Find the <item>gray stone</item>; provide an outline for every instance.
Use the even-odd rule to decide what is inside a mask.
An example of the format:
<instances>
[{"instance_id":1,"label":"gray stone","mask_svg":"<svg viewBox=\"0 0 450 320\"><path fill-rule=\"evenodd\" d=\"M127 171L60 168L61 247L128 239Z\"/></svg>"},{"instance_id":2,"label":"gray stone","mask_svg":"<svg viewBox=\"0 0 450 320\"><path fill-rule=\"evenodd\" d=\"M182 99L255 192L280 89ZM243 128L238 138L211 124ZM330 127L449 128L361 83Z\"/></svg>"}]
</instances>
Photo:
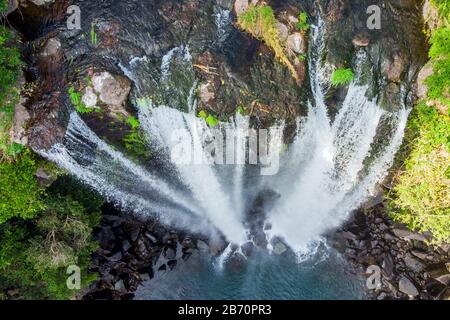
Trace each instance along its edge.
<instances>
[{"instance_id":1,"label":"gray stone","mask_svg":"<svg viewBox=\"0 0 450 320\"><path fill-rule=\"evenodd\" d=\"M418 98L422 99L427 97L428 90L428 86L425 84L425 80L433 73L433 67L431 63L429 62L421 69L417 77L417 88L416 93Z\"/></svg>"},{"instance_id":2,"label":"gray stone","mask_svg":"<svg viewBox=\"0 0 450 320\"><path fill-rule=\"evenodd\" d=\"M277 255L280 255L287 251L287 247L280 241L277 241L277 242L273 244L273 253Z\"/></svg>"},{"instance_id":3,"label":"gray stone","mask_svg":"<svg viewBox=\"0 0 450 320\"><path fill-rule=\"evenodd\" d=\"M57 55L61 50L61 44L59 40L55 38L50 38L47 42L42 52L41 51L41 56L45 57L49 57Z\"/></svg>"},{"instance_id":4,"label":"gray stone","mask_svg":"<svg viewBox=\"0 0 450 320\"><path fill-rule=\"evenodd\" d=\"M413 298L419 295L419 293L417 289L411 281L407 278L403 276L400 280L399 283L399 291Z\"/></svg>"},{"instance_id":5,"label":"gray stone","mask_svg":"<svg viewBox=\"0 0 450 320\"><path fill-rule=\"evenodd\" d=\"M404 229L394 228L392 231L397 237L406 240L415 240L423 242L426 241L425 235L424 237L423 235Z\"/></svg>"},{"instance_id":6,"label":"gray stone","mask_svg":"<svg viewBox=\"0 0 450 320\"><path fill-rule=\"evenodd\" d=\"M164 257L169 260L175 259L176 255L176 251L175 250L171 248L167 248L164 253Z\"/></svg>"},{"instance_id":7,"label":"gray stone","mask_svg":"<svg viewBox=\"0 0 450 320\"><path fill-rule=\"evenodd\" d=\"M82 97L82 101L85 105L86 107L91 108L96 107L98 99L97 95L92 87L87 87Z\"/></svg>"},{"instance_id":8,"label":"gray stone","mask_svg":"<svg viewBox=\"0 0 450 320\"><path fill-rule=\"evenodd\" d=\"M242 14L248 9L249 5L249 1L247 0L236 0L234 4L234 10L237 16L241 15Z\"/></svg>"},{"instance_id":9,"label":"gray stone","mask_svg":"<svg viewBox=\"0 0 450 320\"><path fill-rule=\"evenodd\" d=\"M297 32L296 33L289 35L287 41L287 47L295 53L298 54L302 54L306 53L306 41L301 33Z\"/></svg>"},{"instance_id":10,"label":"gray stone","mask_svg":"<svg viewBox=\"0 0 450 320\"><path fill-rule=\"evenodd\" d=\"M126 78L122 76L114 76L110 73L105 71L106 72L97 73L92 76L92 81L93 87L99 98L101 102L105 103L109 108L110 112L119 114L128 115L128 113L123 106L126 101L131 90L131 82Z\"/></svg>"},{"instance_id":11,"label":"gray stone","mask_svg":"<svg viewBox=\"0 0 450 320\"><path fill-rule=\"evenodd\" d=\"M24 106L25 101L26 102L25 98L21 97L19 103L15 106L14 111L13 125L10 132L11 143L12 142L23 145L28 145L28 135L26 129L27 124L30 119L30 114Z\"/></svg>"},{"instance_id":12,"label":"gray stone","mask_svg":"<svg viewBox=\"0 0 450 320\"><path fill-rule=\"evenodd\" d=\"M114 289L117 291L121 292L125 292L127 291L123 280L121 280L117 281L114 285Z\"/></svg>"},{"instance_id":13,"label":"gray stone","mask_svg":"<svg viewBox=\"0 0 450 320\"><path fill-rule=\"evenodd\" d=\"M277 22L277 28L279 37L282 42L283 40L283 42L288 40L289 32L289 31L288 27L284 24L280 22Z\"/></svg>"},{"instance_id":14,"label":"gray stone","mask_svg":"<svg viewBox=\"0 0 450 320\"><path fill-rule=\"evenodd\" d=\"M414 258L413 257L412 255L408 253L408 254L405 255L404 260L406 266L411 270L415 272L421 272L424 268L425 266L421 262Z\"/></svg>"}]
</instances>

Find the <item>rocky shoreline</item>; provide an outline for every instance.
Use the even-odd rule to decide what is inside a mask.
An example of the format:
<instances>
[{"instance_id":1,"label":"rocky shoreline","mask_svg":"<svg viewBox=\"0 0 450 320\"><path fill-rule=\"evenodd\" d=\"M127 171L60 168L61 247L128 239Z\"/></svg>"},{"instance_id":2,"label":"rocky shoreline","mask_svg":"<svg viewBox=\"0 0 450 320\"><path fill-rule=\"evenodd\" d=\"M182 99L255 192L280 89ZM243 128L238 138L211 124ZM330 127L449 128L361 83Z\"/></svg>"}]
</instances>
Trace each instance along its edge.
<instances>
[{"instance_id":1,"label":"rocky shoreline","mask_svg":"<svg viewBox=\"0 0 450 320\"><path fill-rule=\"evenodd\" d=\"M107 206L107 214L104 214L98 231L95 236L101 248L93 256L90 271L98 274L99 278L78 296L82 299L88 300L103 299L128 300L134 298L134 293L143 282L152 279L157 272L168 272L176 267L179 262L187 260L196 249L203 252L208 252L212 255L216 255L224 249L225 242L218 241L214 243L197 235L189 235L183 232L170 229L150 219L121 213L111 207Z\"/></svg>"},{"instance_id":2,"label":"rocky shoreline","mask_svg":"<svg viewBox=\"0 0 450 320\"><path fill-rule=\"evenodd\" d=\"M450 299L450 244L444 244L436 247L426 243L430 239L429 235L416 233L409 230L403 225L394 222L388 217L386 207L382 202L370 208L364 208L356 211L350 221L345 224L333 237L332 242L351 264L355 266L359 272L364 273L369 277L380 270L379 284L375 282L374 289L368 289L370 298L379 300L390 299L407 299L446 300Z\"/></svg>"},{"instance_id":3,"label":"rocky shoreline","mask_svg":"<svg viewBox=\"0 0 450 320\"><path fill-rule=\"evenodd\" d=\"M436 247L427 244L428 236L410 231L404 226L394 222L387 216L385 206L381 203L369 208L357 210L345 225L328 236L328 242L345 257L358 273L364 275L369 279L375 272L380 271L379 284L374 282L376 289L366 288L368 298L376 300L420 299L427 300L450 300L450 245L446 244ZM131 215L123 215L111 208L104 216L96 236L101 248L94 254L90 270L99 274L99 279L78 296L82 300L105 299L128 300L134 298L134 293L143 282L151 280L157 272L171 272L180 262L188 260L196 249L216 256L222 252L226 246L225 242L210 244L206 238L166 228L153 221Z\"/></svg>"}]
</instances>

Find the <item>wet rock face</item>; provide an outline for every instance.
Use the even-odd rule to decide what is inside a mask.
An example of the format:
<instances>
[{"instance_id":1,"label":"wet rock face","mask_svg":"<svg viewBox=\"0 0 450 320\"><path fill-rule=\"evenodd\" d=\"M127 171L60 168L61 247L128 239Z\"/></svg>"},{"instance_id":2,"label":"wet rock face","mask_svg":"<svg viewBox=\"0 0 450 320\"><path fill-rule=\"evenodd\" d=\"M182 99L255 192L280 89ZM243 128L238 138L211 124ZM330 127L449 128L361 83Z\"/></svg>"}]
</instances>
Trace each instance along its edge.
<instances>
[{"instance_id":1,"label":"wet rock face","mask_svg":"<svg viewBox=\"0 0 450 320\"><path fill-rule=\"evenodd\" d=\"M90 268L90 272L97 272L99 276L98 280L92 284L84 295L83 299L110 299L125 300L132 299L134 291L140 286L142 282L151 280L156 274L170 271L199 251L207 254L219 246L210 241L203 241L176 231L168 229L152 221L129 215L119 215L115 209L105 207L105 212L98 232L95 237L99 241L100 249L94 254ZM223 245L220 245L220 252L223 251Z\"/></svg>"},{"instance_id":2,"label":"wet rock face","mask_svg":"<svg viewBox=\"0 0 450 320\"><path fill-rule=\"evenodd\" d=\"M375 290L368 290L370 298L382 299L449 299L448 281L450 277L450 269L448 263L450 256L450 247L447 243L437 247L426 244L430 239L430 235L416 233L409 230L404 226L395 223L387 217L382 203L365 210L358 211L349 223L342 228L331 242L342 252L352 264L359 268L362 275L371 266L378 266L381 271L381 286Z\"/></svg>"},{"instance_id":3,"label":"wet rock face","mask_svg":"<svg viewBox=\"0 0 450 320\"><path fill-rule=\"evenodd\" d=\"M369 64L365 68L365 74L361 83L369 85L371 97L377 97L379 104L387 110L392 110L405 99L395 85L403 84L407 92L413 92L415 77L427 59L426 48L426 40L423 34L409 30L422 30L422 13L416 1L390 1L385 3L369 1L355 1L333 0L319 2L321 12L327 26L327 61L338 68L345 67L353 67L356 51L364 51L369 56ZM369 6L376 4L381 10L381 29L370 30L367 26L367 20L369 16L366 11ZM343 103L337 96L338 106Z\"/></svg>"}]
</instances>

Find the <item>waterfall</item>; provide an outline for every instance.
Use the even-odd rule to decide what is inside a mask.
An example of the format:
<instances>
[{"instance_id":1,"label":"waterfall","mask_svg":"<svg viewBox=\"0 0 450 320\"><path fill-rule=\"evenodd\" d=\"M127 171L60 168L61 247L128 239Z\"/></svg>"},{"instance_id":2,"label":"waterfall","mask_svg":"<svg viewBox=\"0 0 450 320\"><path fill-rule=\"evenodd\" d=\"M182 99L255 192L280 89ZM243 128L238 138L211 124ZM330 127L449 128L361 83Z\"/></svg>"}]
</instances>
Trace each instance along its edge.
<instances>
[{"instance_id":1,"label":"waterfall","mask_svg":"<svg viewBox=\"0 0 450 320\"><path fill-rule=\"evenodd\" d=\"M356 56L357 78L350 85L342 107L331 122L325 99L332 67L321 62L325 48L325 24L319 19L317 26L313 26L311 33L311 48L309 64L312 98L308 105L308 117L297 120L297 136L285 152L281 152L283 122L270 128L268 138L270 151L266 164L275 162L275 157L281 156L280 171L277 175L261 176L257 166L246 163L250 141L247 134L251 131L249 118L238 114L227 122L222 122L214 129L209 127L202 118L197 118L195 92L198 82L193 75L191 57L187 46L174 47L162 59L160 70L164 93L170 100L164 105L157 105L144 93L149 84L142 75L148 62L146 57L132 59L127 66L119 65L129 78L133 80L137 89L136 106L142 130L148 135L154 153L171 163L167 164L178 178L174 179L160 171L136 164L96 136L76 113L72 113L64 143L55 145L48 151L39 151L41 155L54 162L97 190L111 201L135 213L154 216L167 224L197 232L213 234L218 230L230 243L241 244L251 239L247 214L259 193L266 190L275 191L279 196L266 215L266 234L269 240L275 237L281 239L295 251L311 250L311 243L319 239L328 230L338 226L375 191L375 187L386 174L401 143L408 113L407 107L401 105L398 112L387 112L366 96L369 87L358 84L361 66L367 58L363 50ZM216 164L211 158L210 145L221 146L213 137L218 132L233 136L234 150L237 155L235 165ZM216 15L219 39L223 35L230 12L221 12ZM179 76L173 74L180 66L187 69L182 88L173 86ZM187 145L190 149L174 154L183 139L188 139ZM386 142L382 147L376 145L381 127ZM185 105L170 105L176 101Z\"/></svg>"},{"instance_id":2,"label":"waterfall","mask_svg":"<svg viewBox=\"0 0 450 320\"><path fill-rule=\"evenodd\" d=\"M318 26L312 29L312 52L309 65L314 102L309 103L309 112L306 120L298 122L299 131L284 161L283 171L274 185L281 197L278 203L269 214L269 221L272 228L268 233L270 237L281 237L293 250L300 251L306 248L311 241L317 240L329 229L337 227L345 220L350 212L359 206L372 195L377 184L386 174L402 141L408 113L403 105L398 113L389 113L375 103L376 99L370 100L365 96L369 87L358 85L361 67L366 58L364 51L357 53L356 69L357 77L350 85L342 107L332 123L328 115L325 100L325 93L329 86L328 80L331 73L331 67L320 63L324 48L324 38L325 28L323 22L319 21ZM378 130L387 126L394 129L384 137L389 143L383 147L381 152L375 150L374 145ZM367 160L375 157L368 169L366 165Z\"/></svg>"}]
</instances>

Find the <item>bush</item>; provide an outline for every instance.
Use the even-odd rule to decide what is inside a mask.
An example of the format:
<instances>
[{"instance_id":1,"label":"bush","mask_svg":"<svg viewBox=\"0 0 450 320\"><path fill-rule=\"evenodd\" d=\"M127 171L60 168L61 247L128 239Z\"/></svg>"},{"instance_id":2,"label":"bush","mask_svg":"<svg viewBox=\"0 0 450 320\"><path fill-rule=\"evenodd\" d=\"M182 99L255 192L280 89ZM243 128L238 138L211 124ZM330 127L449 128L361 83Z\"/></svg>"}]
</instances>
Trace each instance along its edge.
<instances>
[{"instance_id":1,"label":"bush","mask_svg":"<svg viewBox=\"0 0 450 320\"><path fill-rule=\"evenodd\" d=\"M20 54L16 47L13 44L14 39L12 33L7 29L0 25L0 156L7 157L16 155L17 148L11 147L9 139L9 131L11 127L13 119L14 105L18 101L19 91L17 84L22 64L20 58ZM1 0L0 3L0 15L7 7L7 1Z\"/></svg>"},{"instance_id":2,"label":"bush","mask_svg":"<svg viewBox=\"0 0 450 320\"><path fill-rule=\"evenodd\" d=\"M395 220L405 223L413 229L424 232L428 231L433 234L435 243L450 241L450 190L448 183L450 176L450 117L438 114L435 108L429 107L424 103L420 103L415 109L409 121L408 130L418 132L418 136L411 142L412 151L405 163L405 168L399 178L394 190L393 208L391 215Z\"/></svg>"},{"instance_id":3,"label":"bush","mask_svg":"<svg viewBox=\"0 0 450 320\"><path fill-rule=\"evenodd\" d=\"M6 161L0 162L0 224L5 222L14 217L19 217L25 219L29 219L35 217L45 206L41 199L43 191L38 185L35 173L38 167L37 162L29 150L28 150L15 161Z\"/></svg>"},{"instance_id":4,"label":"bush","mask_svg":"<svg viewBox=\"0 0 450 320\"><path fill-rule=\"evenodd\" d=\"M91 191L68 178L64 177L59 179L48 191L48 195L44 198L45 208L37 216L35 220L26 222L20 219L13 219L0 225L0 291L12 288L17 289L21 298L30 299L64 299L71 298L77 292L68 289L66 285L67 274L66 270L69 265L74 264L80 267L82 287L86 286L95 278L95 274L89 274L88 269L92 252L97 249L97 244L92 239L92 230L100 221L100 207L104 202Z\"/></svg>"},{"instance_id":5,"label":"bush","mask_svg":"<svg viewBox=\"0 0 450 320\"><path fill-rule=\"evenodd\" d=\"M310 26L308 22L308 17L306 13L304 12L300 12L298 16L298 20L299 20L296 25L297 29L301 31L305 31L309 30Z\"/></svg>"},{"instance_id":6,"label":"bush","mask_svg":"<svg viewBox=\"0 0 450 320\"><path fill-rule=\"evenodd\" d=\"M434 31L430 40L431 48L430 46L429 54L433 67L433 74L425 80L425 83L428 87L428 99L436 100L448 106L450 105L450 95L449 91L450 83L450 27L444 27Z\"/></svg>"},{"instance_id":7,"label":"bush","mask_svg":"<svg viewBox=\"0 0 450 320\"><path fill-rule=\"evenodd\" d=\"M331 77L331 82L333 86L347 85L353 81L354 79L354 75L353 71L349 68L346 69L342 68L340 69L336 69L333 73Z\"/></svg>"}]
</instances>

